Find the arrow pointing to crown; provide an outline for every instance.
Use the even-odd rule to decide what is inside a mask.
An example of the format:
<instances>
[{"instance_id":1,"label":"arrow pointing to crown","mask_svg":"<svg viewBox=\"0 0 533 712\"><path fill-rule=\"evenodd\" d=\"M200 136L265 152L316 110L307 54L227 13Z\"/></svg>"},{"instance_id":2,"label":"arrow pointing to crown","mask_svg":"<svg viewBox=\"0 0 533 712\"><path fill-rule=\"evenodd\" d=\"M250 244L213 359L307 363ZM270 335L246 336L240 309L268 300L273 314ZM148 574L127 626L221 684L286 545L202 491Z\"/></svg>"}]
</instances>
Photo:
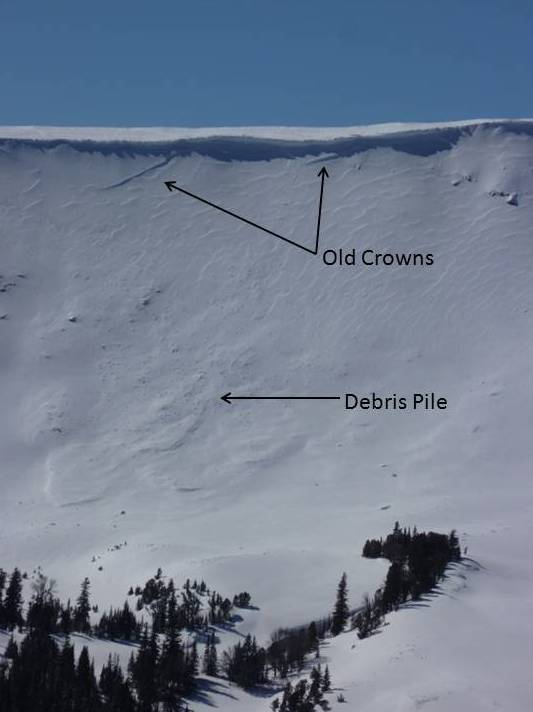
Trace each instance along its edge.
<instances>
[{"instance_id":1,"label":"arrow pointing to crown","mask_svg":"<svg viewBox=\"0 0 533 712\"><path fill-rule=\"evenodd\" d=\"M323 200L324 188L324 182L326 177L329 177L329 173L328 173L326 168L322 167L318 174L319 177L321 177L321 181L319 203L317 225L315 246L314 255L318 254L319 243L321 222Z\"/></svg>"},{"instance_id":2,"label":"arrow pointing to crown","mask_svg":"<svg viewBox=\"0 0 533 712\"><path fill-rule=\"evenodd\" d=\"M318 216L314 250L300 243L290 239L234 212L214 203L183 188L177 185L176 180L163 181L170 193L176 191L193 198L217 210L283 241L299 248L313 255L317 255L318 251L322 210L324 189L324 179L329 176L326 168L322 167L318 174L321 179Z\"/></svg>"}]
</instances>

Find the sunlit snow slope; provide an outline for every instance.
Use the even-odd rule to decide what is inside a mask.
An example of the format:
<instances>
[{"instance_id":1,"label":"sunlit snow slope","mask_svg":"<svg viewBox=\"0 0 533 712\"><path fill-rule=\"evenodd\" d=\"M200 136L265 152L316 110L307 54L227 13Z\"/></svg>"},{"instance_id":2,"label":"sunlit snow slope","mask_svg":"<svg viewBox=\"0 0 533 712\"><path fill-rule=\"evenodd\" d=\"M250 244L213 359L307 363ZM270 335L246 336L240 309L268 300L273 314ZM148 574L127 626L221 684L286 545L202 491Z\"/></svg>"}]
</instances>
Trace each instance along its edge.
<instances>
[{"instance_id":1,"label":"sunlit snow slope","mask_svg":"<svg viewBox=\"0 0 533 712\"><path fill-rule=\"evenodd\" d=\"M159 566L177 578L202 577L225 593L248 589L262 610L256 633L327 613L340 572L347 570L353 604L383 580L385 564L359 558L364 538L386 534L395 522L446 531L456 527L469 551L490 573L477 575L475 602L494 591L516 639L527 640L526 589L531 589L531 453L533 330L533 121L347 130L141 131L0 129L0 445L1 451L0 566L41 567L59 579L63 593L72 594L86 574L101 605L121 602L130 583L141 582ZM327 266L316 257L164 187L167 179L311 248L314 242L320 167L327 166L321 248L434 253L433 267ZM341 402L220 401L227 390L239 395L408 394L431 391L448 399L448 410L432 412L345 411Z\"/></svg>"}]
</instances>

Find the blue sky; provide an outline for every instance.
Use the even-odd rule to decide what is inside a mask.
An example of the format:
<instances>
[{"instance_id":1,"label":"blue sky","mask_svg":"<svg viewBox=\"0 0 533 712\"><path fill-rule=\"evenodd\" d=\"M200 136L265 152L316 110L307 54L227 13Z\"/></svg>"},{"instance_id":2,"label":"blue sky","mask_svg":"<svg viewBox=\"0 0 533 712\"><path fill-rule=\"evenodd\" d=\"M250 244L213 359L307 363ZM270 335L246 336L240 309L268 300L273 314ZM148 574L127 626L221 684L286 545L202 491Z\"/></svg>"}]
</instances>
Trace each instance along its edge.
<instances>
[{"instance_id":1,"label":"blue sky","mask_svg":"<svg viewBox=\"0 0 533 712\"><path fill-rule=\"evenodd\" d=\"M124 126L278 125L346 125L393 121L429 121L487 117L533 116L533 3L529 0L264 0L158 0L91 0L0 0L0 124L97 125Z\"/></svg>"}]
</instances>

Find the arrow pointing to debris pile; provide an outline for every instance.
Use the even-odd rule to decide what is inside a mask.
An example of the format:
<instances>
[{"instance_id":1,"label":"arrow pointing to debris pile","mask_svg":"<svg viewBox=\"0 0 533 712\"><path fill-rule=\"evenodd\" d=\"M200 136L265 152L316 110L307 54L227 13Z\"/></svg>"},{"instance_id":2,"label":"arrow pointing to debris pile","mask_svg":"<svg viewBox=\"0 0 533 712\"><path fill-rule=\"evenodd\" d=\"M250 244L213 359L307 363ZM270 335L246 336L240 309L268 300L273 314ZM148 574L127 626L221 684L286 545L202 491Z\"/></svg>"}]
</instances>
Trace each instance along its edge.
<instances>
[{"instance_id":1,"label":"arrow pointing to debris pile","mask_svg":"<svg viewBox=\"0 0 533 712\"><path fill-rule=\"evenodd\" d=\"M221 395L221 400L231 405L233 401L238 400L341 400L341 396L234 396L229 392L222 396Z\"/></svg>"}]
</instances>

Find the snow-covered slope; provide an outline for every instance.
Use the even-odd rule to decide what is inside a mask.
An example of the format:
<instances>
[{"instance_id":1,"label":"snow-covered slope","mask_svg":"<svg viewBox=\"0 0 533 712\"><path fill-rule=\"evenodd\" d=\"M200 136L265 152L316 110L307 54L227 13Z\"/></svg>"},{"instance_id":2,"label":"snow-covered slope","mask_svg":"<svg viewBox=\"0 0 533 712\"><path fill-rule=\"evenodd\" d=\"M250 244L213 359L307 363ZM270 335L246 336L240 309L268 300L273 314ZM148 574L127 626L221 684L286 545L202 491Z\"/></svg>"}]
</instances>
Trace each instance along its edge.
<instances>
[{"instance_id":1,"label":"snow-covered slope","mask_svg":"<svg viewBox=\"0 0 533 712\"><path fill-rule=\"evenodd\" d=\"M142 582L159 566L178 579L200 576L225 593L248 589L262 612L249 626L262 638L276 626L303 622L328 612L340 572L347 570L353 604L382 581L386 566L359 557L364 538L386 534L395 521L445 531L455 526L484 571L467 575L466 589L454 593L463 608L457 635L467 651L477 650L476 635L487 625L493 645L481 649L496 665L516 647L522 654L514 669L520 679L532 658L522 617L532 614L521 594L532 583L533 567L526 545L531 535L531 450L533 326L533 121L367 128L363 129L128 130L0 128L0 420L0 566L41 567L59 580L64 595L73 595L85 574L91 577L94 598L102 605L121 602L130 583ZM433 266L334 266L164 187L166 179L312 248L319 186L317 171L328 167L320 248L433 253ZM408 394L433 391L449 401L446 411L345 411L342 402L239 401L230 406L219 399L227 390L239 395ZM435 647L460 676L469 674L441 634L453 627L457 609L443 602L418 616L411 611L401 626L402 645L410 645L411 622L431 615L439 624ZM437 709L461 709L460 700L438 708L425 691L397 709ZM388 656L393 624L367 645L380 648L376 662ZM490 699L504 707L506 685L486 675ZM473 707L483 676L472 680L467 709L492 709L487 701ZM505 636L492 616L493 603L507 619ZM387 671L375 665L376 685L386 685ZM416 685L415 667L402 672Z\"/></svg>"}]
</instances>

